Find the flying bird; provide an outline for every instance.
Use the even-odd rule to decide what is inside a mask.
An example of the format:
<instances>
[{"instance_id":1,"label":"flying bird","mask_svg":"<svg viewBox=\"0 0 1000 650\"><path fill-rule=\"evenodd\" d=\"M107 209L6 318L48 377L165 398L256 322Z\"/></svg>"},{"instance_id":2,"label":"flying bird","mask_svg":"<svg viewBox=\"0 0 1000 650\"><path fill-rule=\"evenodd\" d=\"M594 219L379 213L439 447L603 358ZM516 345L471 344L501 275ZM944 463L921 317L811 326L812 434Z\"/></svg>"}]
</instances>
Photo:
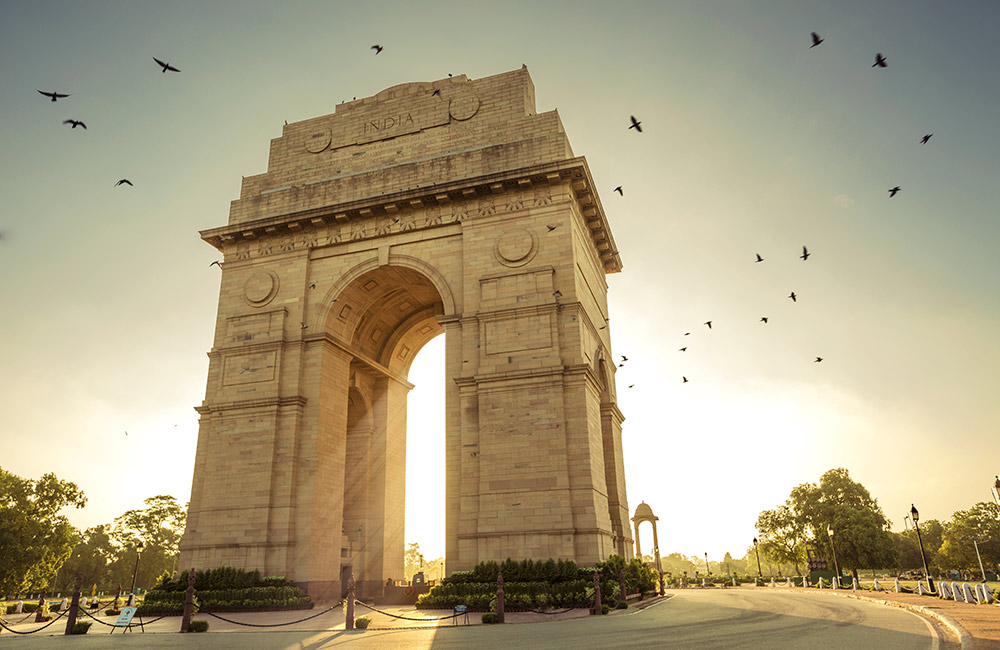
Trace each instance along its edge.
<instances>
[{"instance_id":1,"label":"flying bird","mask_svg":"<svg viewBox=\"0 0 1000 650\"><path fill-rule=\"evenodd\" d=\"M815 363L819 363L823 361L823 358L818 356L817 356L814 362Z\"/></svg>"},{"instance_id":2,"label":"flying bird","mask_svg":"<svg viewBox=\"0 0 1000 650\"><path fill-rule=\"evenodd\" d=\"M553 296L558 297L562 297L563 294L562 294L560 290L555 290L552 294Z\"/></svg>"},{"instance_id":3,"label":"flying bird","mask_svg":"<svg viewBox=\"0 0 1000 650\"><path fill-rule=\"evenodd\" d=\"M52 102L56 102L59 98L65 98L70 96L70 94L63 94L56 92L47 92L38 90L37 92L45 96L50 97Z\"/></svg>"},{"instance_id":4,"label":"flying bird","mask_svg":"<svg viewBox=\"0 0 1000 650\"><path fill-rule=\"evenodd\" d=\"M383 51L384 47L379 44L374 44L370 49L376 50L374 55L378 55L381 51Z\"/></svg>"},{"instance_id":5,"label":"flying bird","mask_svg":"<svg viewBox=\"0 0 1000 650\"><path fill-rule=\"evenodd\" d=\"M704 323L704 324L708 326L709 329L712 329L712 321L711 320Z\"/></svg>"},{"instance_id":6,"label":"flying bird","mask_svg":"<svg viewBox=\"0 0 1000 650\"><path fill-rule=\"evenodd\" d=\"M153 56L155 62L162 67L162 73L166 73L167 71L180 72L179 69L165 62L160 60Z\"/></svg>"},{"instance_id":7,"label":"flying bird","mask_svg":"<svg viewBox=\"0 0 1000 650\"><path fill-rule=\"evenodd\" d=\"M612 191L618 192L622 197L623 195L623 193L622 186L618 186Z\"/></svg>"},{"instance_id":8,"label":"flying bird","mask_svg":"<svg viewBox=\"0 0 1000 650\"><path fill-rule=\"evenodd\" d=\"M431 93L432 95L433 96L440 96L440 89L436 89Z\"/></svg>"},{"instance_id":9,"label":"flying bird","mask_svg":"<svg viewBox=\"0 0 1000 650\"><path fill-rule=\"evenodd\" d=\"M768 317L764 316L766 317L761 317L760 322L762 322L766 324L768 323Z\"/></svg>"},{"instance_id":10,"label":"flying bird","mask_svg":"<svg viewBox=\"0 0 1000 650\"><path fill-rule=\"evenodd\" d=\"M631 124L628 128L629 129L635 128L638 132L642 132L641 122L636 120L635 116L630 116Z\"/></svg>"},{"instance_id":11,"label":"flying bird","mask_svg":"<svg viewBox=\"0 0 1000 650\"><path fill-rule=\"evenodd\" d=\"M303 330L308 328L308 325L304 323L300 323L301 325L301 329Z\"/></svg>"},{"instance_id":12,"label":"flying bird","mask_svg":"<svg viewBox=\"0 0 1000 650\"><path fill-rule=\"evenodd\" d=\"M316 283L314 282L309 284L311 290L316 288Z\"/></svg>"},{"instance_id":13,"label":"flying bird","mask_svg":"<svg viewBox=\"0 0 1000 650\"><path fill-rule=\"evenodd\" d=\"M633 388L635 385L636 384L631 384L627 387L629 388Z\"/></svg>"},{"instance_id":14,"label":"flying bird","mask_svg":"<svg viewBox=\"0 0 1000 650\"><path fill-rule=\"evenodd\" d=\"M550 232L555 230L558 226L548 225L547 226L546 225L547 229Z\"/></svg>"},{"instance_id":15,"label":"flying bird","mask_svg":"<svg viewBox=\"0 0 1000 650\"><path fill-rule=\"evenodd\" d=\"M759 254L755 254L756 256L756 258L755 263L759 263L765 260Z\"/></svg>"},{"instance_id":16,"label":"flying bird","mask_svg":"<svg viewBox=\"0 0 1000 650\"><path fill-rule=\"evenodd\" d=\"M84 122L76 120L71 119L63 120L63 124L70 124L73 126L70 128L74 129L79 126L86 130L87 128Z\"/></svg>"},{"instance_id":17,"label":"flying bird","mask_svg":"<svg viewBox=\"0 0 1000 650\"><path fill-rule=\"evenodd\" d=\"M625 355L621 355L622 362L626 362L629 360Z\"/></svg>"},{"instance_id":18,"label":"flying bird","mask_svg":"<svg viewBox=\"0 0 1000 650\"><path fill-rule=\"evenodd\" d=\"M808 251L806 246L803 246L803 253L799 257L805 261L807 261L808 257L811 255Z\"/></svg>"},{"instance_id":19,"label":"flying bird","mask_svg":"<svg viewBox=\"0 0 1000 650\"><path fill-rule=\"evenodd\" d=\"M920 143L922 144L926 144L933 135L934 134L925 134L921 139Z\"/></svg>"},{"instance_id":20,"label":"flying bird","mask_svg":"<svg viewBox=\"0 0 1000 650\"><path fill-rule=\"evenodd\" d=\"M887 67L886 59L881 53L877 53L875 58L875 62L871 67L879 67L883 68Z\"/></svg>"},{"instance_id":21,"label":"flying bird","mask_svg":"<svg viewBox=\"0 0 1000 650\"><path fill-rule=\"evenodd\" d=\"M682 376L682 383L688 383L688 378L687 380L686 376Z\"/></svg>"},{"instance_id":22,"label":"flying bird","mask_svg":"<svg viewBox=\"0 0 1000 650\"><path fill-rule=\"evenodd\" d=\"M794 302L797 302L797 297L794 291L792 291L788 297Z\"/></svg>"},{"instance_id":23,"label":"flying bird","mask_svg":"<svg viewBox=\"0 0 1000 650\"><path fill-rule=\"evenodd\" d=\"M825 41L815 32L811 32L812 44L810 49Z\"/></svg>"},{"instance_id":24,"label":"flying bird","mask_svg":"<svg viewBox=\"0 0 1000 650\"><path fill-rule=\"evenodd\" d=\"M687 332L683 335L685 336L689 336L690 334L690 332Z\"/></svg>"},{"instance_id":25,"label":"flying bird","mask_svg":"<svg viewBox=\"0 0 1000 650\"><path fill-rule=\"evenodd\" d=\"M115 187L125 184L130 185L128 186L133 186L133 183L127 179L123 178L116 182Z\"/></svg>"},{"instance_id":26,"label":"flying bird","mask_svg":"<svg viewBox=\"0 0 1000 650\"><path fill-rule=\"evenodd\" d=\"M684 352L687 350L687 347L683 347L679 349L679 351Z\"/></svg>"},{"instance_id":27,"label":"flying bird","mask_svg":"<svg viewBox=\"0 0 1000 650\"><path fill-rule=\"evenodd\" d=\"M218 265L221 270L222 266L222 262L218 260L217 260L210 263L210 267L214 265Z\"/></svg>"},{"instance_id":28,"label":"flying bird","mask_svg":"<svg viewBox=\"0 0 1000 650\"><path fill-rule=\"evenodd\" d=\"M901 189L900 186L896 186L888 190L889 192L890 198L894 197Z\"/></svg>"}]
</instances>

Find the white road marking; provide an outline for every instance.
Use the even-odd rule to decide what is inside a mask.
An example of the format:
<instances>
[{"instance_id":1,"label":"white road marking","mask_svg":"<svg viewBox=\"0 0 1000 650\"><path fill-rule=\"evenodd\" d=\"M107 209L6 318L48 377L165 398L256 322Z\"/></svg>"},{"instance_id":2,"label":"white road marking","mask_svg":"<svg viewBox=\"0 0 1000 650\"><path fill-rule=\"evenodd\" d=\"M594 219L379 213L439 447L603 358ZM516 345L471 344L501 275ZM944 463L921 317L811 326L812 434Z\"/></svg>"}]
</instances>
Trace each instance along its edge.
<instances>
[{"instance_id":1,"label":"white road marking","mask_svg":"<svg viewBox=\"0 0 1000 650\"><path fill-rule=\"evenodd\" d=\"M905 608L900 608L908 613L920 619L927 627L930 633L931 639L931 650L939 650L940 646L940 638L936 629L926 617Z\"/></svg>"}]
</instances>

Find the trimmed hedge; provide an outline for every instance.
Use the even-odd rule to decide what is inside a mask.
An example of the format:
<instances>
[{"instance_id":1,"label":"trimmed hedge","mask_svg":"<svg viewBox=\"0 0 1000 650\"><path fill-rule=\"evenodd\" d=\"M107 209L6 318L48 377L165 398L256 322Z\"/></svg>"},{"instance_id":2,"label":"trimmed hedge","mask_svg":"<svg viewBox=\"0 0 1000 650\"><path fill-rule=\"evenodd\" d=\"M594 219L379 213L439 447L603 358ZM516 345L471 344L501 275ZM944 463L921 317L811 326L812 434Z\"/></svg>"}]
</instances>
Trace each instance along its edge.
<instances>
[{"instance_id":1,"label":"trimmed hedge","mask_svg":"<svg viewBox=\"0 0 1000 650\"><path fill-rule=\"evenodd\" d=\"M197 607L201 610L217 612L310 609L314 606L310 597L295 586L274 586L272 587L254 587L243 589L212 590L196 591L195 598ZM182 614L186 592L152 590L148 592L137 613L141 615L160 614Z\"/></svg>"}]
</instances>

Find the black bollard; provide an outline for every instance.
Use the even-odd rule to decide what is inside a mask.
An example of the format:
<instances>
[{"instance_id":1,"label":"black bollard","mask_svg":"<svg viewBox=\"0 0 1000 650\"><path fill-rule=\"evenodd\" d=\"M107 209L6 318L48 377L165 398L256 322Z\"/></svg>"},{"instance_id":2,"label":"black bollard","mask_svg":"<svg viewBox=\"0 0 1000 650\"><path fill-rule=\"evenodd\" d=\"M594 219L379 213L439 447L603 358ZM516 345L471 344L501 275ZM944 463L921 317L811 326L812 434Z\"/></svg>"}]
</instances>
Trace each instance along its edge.
<instances>
[{"instance_id":1,"label":"black bollard","mask_svg":"<svg viewBox=\"0 0 1000 650\"><path fill-rule=\"evenodd\" d=\"M181 627L180 632L188 632L191 620L194 596L194 588L196 576L195 568L191 567L188 576L188 586L186 592Z\"/></svg>"},{"instance_id":2,"label":"black bollard","mask_svg":"<svg viewBox=\"0 0 1000 650\"><path fill-rule=\"evenodd\" d=\"M349 579L348 585L346 611L345 630L354 630L355 589L356 585L354 577L352 573Z\"/></svg>"},{"instance_id":3,"label":"black bollard","mask_svg":"<svg viewBox=\"0 0 1000 650\"><path fill-rule=\"evenodd\" d=\"M602 607L600 587L599 577L600 573L598 570L593 573L594 589L594 615L602 615Z\"/></svg>"},{"instance_id":4,"label":"black bollard","mask_svg":"<svg viewBox=\"0 0 1000 650\"><path fill-rule=\"evenodd\" d=\"M498 572L497 585L497 623L505 623L504 597L502 572Z\"/></svg>"},{"instance_id":5,"label":"black bollard","mask_svg":"<svg viewBox=\"0 0 1000 650\"><path fill-rule=\"evenodd\" d=\"M119 601L122 589L120 583L117 587L116 595L112 607L113 610L119 610Z\"/></svg>"},{"instance_id":6,"label":"black bollard","mask_svg":"<svg viewBox=\"0 0 1000 650\"><path fill-rule=\"evenodd\" d=\"M71 635L76 622L79 607L81 586L82 586L82 575L78 573L76 577L74 590L67 618L66 628L64 634L67 635Z\"/></svg>"}]
</instances>

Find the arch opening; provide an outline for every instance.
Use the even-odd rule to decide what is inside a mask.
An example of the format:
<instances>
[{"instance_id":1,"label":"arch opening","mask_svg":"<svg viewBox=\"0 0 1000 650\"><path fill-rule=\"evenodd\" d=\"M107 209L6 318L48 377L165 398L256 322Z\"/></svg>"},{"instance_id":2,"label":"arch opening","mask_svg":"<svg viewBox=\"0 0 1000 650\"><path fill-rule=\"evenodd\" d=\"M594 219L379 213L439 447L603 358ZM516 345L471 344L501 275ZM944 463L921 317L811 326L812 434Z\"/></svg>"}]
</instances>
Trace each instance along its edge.
<instances>
[{"instance_id":1,"label":"arch opening","mask_svg":"<svg viewBox=\"0 0 1000 650\"><path fill-rule=\"evenodd\" d=\"M435 285L427 276L411 268L387 265L362 272L339 291L326 313L324 339L338 350L340 372L347 371L346 422L342 459L343 497L339 504L331 498L331 505L339 512L342 532L338 558L342 595L347 588L346 579L354 575L359 597L381 596L388 582L404 579L404 566L406 506L407 406L413 384L409 382L410 368L419 350L444 331L436 318L444 313L444 304ZM343 374L324 373L320 400L336 412L337 402L343 399ZM443 395L443 370L437 390ZM437 418L443 423L443 406Z\"/></svg>"}]
</instances>

